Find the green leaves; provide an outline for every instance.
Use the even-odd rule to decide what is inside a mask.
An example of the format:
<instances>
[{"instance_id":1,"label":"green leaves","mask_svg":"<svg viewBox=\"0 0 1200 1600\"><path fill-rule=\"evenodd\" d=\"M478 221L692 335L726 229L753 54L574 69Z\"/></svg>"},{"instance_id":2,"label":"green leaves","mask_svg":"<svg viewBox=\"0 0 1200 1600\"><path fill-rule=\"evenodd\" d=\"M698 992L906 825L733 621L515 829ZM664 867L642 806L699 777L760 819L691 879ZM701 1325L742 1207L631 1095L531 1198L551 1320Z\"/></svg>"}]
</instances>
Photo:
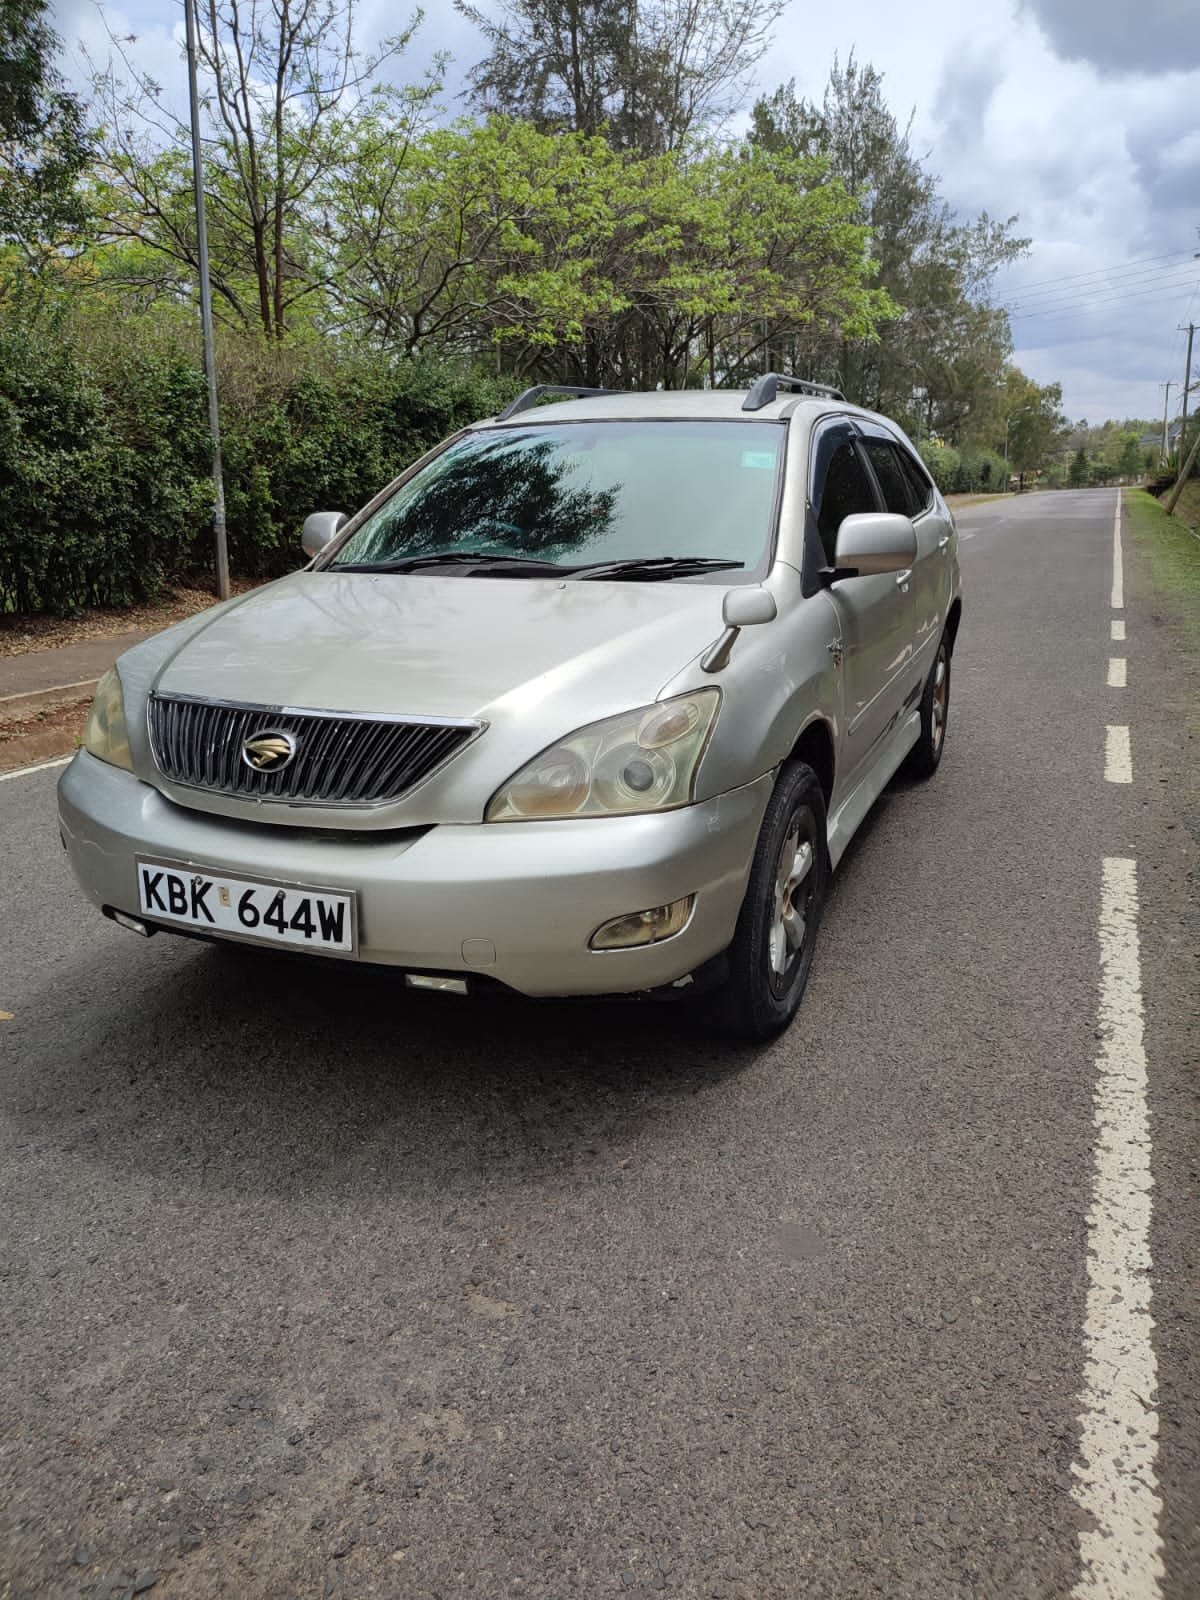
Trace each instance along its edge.
<instances>
[{"instance_id":1,"label":"green leaves","mask_svg":"<svg viewBox=\"0 0 1200 1600\"><path fill-rule=\"evenodd\" d=\"M866 337L895 310L886 294L870 286L866 230L857 219L855 201L818 161L741 146L699 146L650 158L618 151L605 139L576 133L544 134L526 122L497 117L428 132L399 151L375 116L358 128L351 153L322 192L320 203L331 264L328 293L338 325L415 352L441 350L469 354L500 346L520 368L563 376L587 369L590 381L625 381L636 351L656 351L649 383L689 381L691 346L704 326L717 376L740 360L747 330L766 316L793 326L844 324Z\"/></svg>"},{"instance_id":2,"label":"green leaves","mask_svg":"<svg viewBox=\"0 0 1200 1600\"><path fill-rule=\"evenodd\" d=\"M80 102L65 89L53 63L59 40L44 20L46 0L6 0L0 8L0 305L53 262L56 247L73 240L84 226L85 214L75 185L91 154Z\"/></svg>"}]
</instances>

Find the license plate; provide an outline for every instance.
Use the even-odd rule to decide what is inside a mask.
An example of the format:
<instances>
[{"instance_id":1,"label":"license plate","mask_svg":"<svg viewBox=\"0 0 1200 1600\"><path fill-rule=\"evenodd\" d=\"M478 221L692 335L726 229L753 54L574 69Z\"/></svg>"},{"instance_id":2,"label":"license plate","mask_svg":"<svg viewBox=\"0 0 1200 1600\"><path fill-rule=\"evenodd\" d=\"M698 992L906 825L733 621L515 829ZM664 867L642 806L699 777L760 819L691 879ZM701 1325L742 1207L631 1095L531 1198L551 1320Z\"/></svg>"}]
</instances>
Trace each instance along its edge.
<instances>
[{"instance_id":1,"label":"license plate","mask_svg":"<svg viewBox=\"0 0 1200 1600\"><path fill-rule=\"evenodd\" d=\"M350 893L246 879L180 865L137 858L140 909L143 915L156 922L177 924L194 930L328 953L355 954L357 945L355 896Z\"/></svg>"}]
</instances>

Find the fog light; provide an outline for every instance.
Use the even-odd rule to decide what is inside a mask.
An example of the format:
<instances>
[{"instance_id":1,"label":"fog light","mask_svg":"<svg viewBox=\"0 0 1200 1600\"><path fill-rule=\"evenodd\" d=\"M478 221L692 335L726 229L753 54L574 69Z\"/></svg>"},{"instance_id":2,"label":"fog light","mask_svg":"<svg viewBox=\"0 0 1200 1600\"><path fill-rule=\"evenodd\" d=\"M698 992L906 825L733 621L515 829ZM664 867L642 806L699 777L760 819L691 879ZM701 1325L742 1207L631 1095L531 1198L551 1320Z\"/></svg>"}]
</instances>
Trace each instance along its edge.
<instances>
[{"instance_id":1,"label":"fog light","mask_svg":"<svg viewBox=\"0 0 1200 1600\"><path fill-rule=\"evenodd\" d=\"M661 942L682 932L689 922L695 902L695 895L690 895L669 904L620 916L601 925L590 938L589 947L594 950L612 950L638 947Z\"/></svg>"},{"instance_id":2,"label":"fog light","mask_svg":"<svg viewBox=\"0 0 1200 1600\"><path fill-rule=\"evenodd\" d=\"M415 989L445 992L466 995L468 991L468 985L465 979L418 974L405 974L405 985Z\"/></svg>"}]
</instances>

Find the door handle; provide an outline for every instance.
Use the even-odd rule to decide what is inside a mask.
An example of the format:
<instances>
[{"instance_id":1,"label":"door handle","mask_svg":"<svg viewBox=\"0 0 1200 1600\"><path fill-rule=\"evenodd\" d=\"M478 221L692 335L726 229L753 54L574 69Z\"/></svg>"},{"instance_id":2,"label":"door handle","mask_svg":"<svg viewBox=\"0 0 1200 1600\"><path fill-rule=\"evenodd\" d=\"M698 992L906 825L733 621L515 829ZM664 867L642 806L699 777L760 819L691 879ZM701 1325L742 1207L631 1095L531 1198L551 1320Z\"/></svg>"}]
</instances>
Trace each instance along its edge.
<instances>
[{"instance_id":1,"label":"door handle","mask_svg":"<svg viewBox=\"0 0 1200 1600\"><path fill-rule=\"evenodd\" d=\"M940 539L937 547L939 551L946 548L950 541L950 536L947 534Z\"/></svg>"},{"instance_id":2,"label":"door handle","mask_svg":"<svg viewBox=\"0 0 1200 1600\"><path fill-rule=\"evenodd\" d=\"M896 574L895 582L897 587L903 589L907 588L912 575L912 569L910 568Z\"/></svg>"}]
</instances>

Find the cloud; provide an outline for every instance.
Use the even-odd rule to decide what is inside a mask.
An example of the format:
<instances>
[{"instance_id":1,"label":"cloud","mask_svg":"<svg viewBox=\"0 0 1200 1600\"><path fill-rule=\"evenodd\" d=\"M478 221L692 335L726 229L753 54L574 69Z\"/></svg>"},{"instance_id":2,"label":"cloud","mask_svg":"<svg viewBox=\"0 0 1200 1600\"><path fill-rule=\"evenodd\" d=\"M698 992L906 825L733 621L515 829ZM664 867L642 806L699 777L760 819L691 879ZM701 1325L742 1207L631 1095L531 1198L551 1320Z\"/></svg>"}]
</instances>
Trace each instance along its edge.
<instances>
[{"instance_id":1,"label":"cloud","mask_svg":"<svg viewBox=\"0 0 1200 1600\"><path fill-rule=\"evenodd\" d=\"M1195 0L1144 0L1134 7L1125 0L1019 0L1023 9L1034 16L1057 54L1065 60L1089 62L1107 77L1185 71L1200 66L1200 9Z\"/></svg>"},{"instance_id":2,"label":"cloud","mask_svg":"<svg viewBox=\"0 0 1200 1600\"><path fill-rule=\"evenodd\" d=\"M958 59L954 70L943 77L936 96L933 111L946 139L956 145L969 148L977 144L982 136L990 102L1003 77L1003 69L993 52Z\"/></svg>"}]
</instances>

